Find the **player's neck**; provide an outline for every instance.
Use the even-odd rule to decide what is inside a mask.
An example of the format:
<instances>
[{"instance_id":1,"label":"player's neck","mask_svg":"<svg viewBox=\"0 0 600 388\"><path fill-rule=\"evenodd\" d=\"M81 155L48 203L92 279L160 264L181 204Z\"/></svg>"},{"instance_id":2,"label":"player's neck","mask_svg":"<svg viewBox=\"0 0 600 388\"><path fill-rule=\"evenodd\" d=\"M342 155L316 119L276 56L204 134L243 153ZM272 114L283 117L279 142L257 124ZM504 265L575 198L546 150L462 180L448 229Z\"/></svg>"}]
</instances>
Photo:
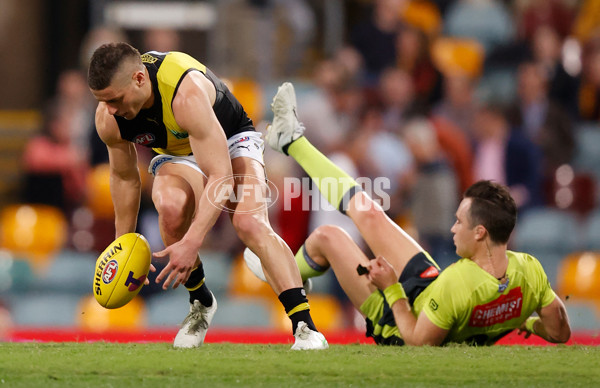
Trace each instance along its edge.
<instances>
[{"instance_id":1,"label":"player's neck","mask_svg":"<svg viewBox=\"0 0 600 388\"><path fill-rule=\"evenodd\" d=\"M508 259L506 253L506 245L502 244L497 244L493 245L488 242L487 243L483 242L480 246L480 248L472 258L472 260L484 270L489 273L494 277L501 280L506 274L508 263Z\"/></svg>"}]
</instances>

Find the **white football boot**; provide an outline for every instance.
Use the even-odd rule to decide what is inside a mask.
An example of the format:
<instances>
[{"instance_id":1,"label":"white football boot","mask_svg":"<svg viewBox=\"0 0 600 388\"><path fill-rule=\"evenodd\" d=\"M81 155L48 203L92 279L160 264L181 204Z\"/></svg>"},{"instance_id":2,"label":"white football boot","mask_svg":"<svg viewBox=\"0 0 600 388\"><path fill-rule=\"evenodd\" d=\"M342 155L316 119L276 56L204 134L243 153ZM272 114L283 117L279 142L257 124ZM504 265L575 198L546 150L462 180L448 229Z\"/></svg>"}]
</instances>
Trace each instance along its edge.
<instances>
[{"instance_id":1,"label":"white football boot","mask_svg":"<svg viewBox=\"0 0 600 388\"><path fill-rule=\"evenodd\" d=\"M248 248L245 248L243 255L245 262L247 266L254 275L262 281L266 282L266 277L260 261L259 257L255 254ZM303 284L303 287L307 293L312 292L312 281L309 277Z\"/></svg>"},{"instance_id":2,"label":"white football boot","mask_svg":"<svg viewBox=\"0 0 600 388\"><path fill-rule=\"evenodd\" d=\"M302 136L305 129L302 123L299 122L296 111L296 97L293 85L289 82L285 82L279 87L277 92L273 99L271 106L274 116L272 124L267 127L267 133L265 138L271 148L282 153L287 154L284 149L295 140Z\"/></svg>"},{"instance_id":3,"label":"white football boot","mask_svg":"<svg viewBox=\"0 0 600 388\"><path fill-rule=\"evenodd\" d=\"M319 332L310 329L304 321L300 321L297 327L294 335L295 339L295 343L291 348L291 350L319 350L328 349L328 344L323 334Z\"/></svg>"},{"instance_id":4,"label":"white football boot","mask_svg":"<svg viewBox=\"0 0 600 388\"><path fill-rule=\"evenodd\" d=\"M176 336L173 345L176 348L192 348L201 346L203 344L206 334L217 308L217 301L211 291L211 295L213 300L212 306L208 307L202 305L198 300L194 300L194 304L190 304L190 311L184 320L181 327Z\"/></svg>"}]
</instances>

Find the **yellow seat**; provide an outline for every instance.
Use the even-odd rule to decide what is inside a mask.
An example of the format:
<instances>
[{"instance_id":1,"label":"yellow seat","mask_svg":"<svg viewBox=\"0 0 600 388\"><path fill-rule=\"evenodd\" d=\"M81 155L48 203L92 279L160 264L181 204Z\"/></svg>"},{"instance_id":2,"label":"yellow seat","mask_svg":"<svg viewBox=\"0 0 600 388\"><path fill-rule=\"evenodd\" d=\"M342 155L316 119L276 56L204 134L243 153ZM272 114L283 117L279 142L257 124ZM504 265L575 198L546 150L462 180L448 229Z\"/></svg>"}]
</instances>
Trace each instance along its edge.
<instances>
[{"instance_id":1,"label":"yellow seat","mask_svg":"<svg viewBox=\"0 0 600 388\"><path fill-rule=\"evenodd\" d=\"M82 298L80 302L76 319L78 327L83 330L93 332L101 332L110 330L129 331L135 331L140 330L146 327L147 313L144 300L138 295L131 301L123 307L116 309L106 309L99 305L93 295L89 295Z\"/></svg>"},{"instance_id":2,"label":"yellow seat","mask_svg":"<svg viewBox=\"0 0 600 388\"><path fill-rule=\"evenodd\" d=\"M560 264L558 274L558 291L561 296L570 298L594 301L596 304L600 304L600 252L580 252L573 253L564 258Z\"/></svg>"},{"instance_id":3,"label":"yellow seat","mask_svg":"<svg viewBox=\"0 0 600 388\"><path fill-rule=\"evenodd\" d=\"M61 210L53 206L34 204L19 204L5 207L0 214L0 240L2 248L6 249L18 255L22 255L32 261L32 266L37 269L45 266L52 255L64 247L68 234L68 224L65 216Z\"/></svg>"}]
</instances>

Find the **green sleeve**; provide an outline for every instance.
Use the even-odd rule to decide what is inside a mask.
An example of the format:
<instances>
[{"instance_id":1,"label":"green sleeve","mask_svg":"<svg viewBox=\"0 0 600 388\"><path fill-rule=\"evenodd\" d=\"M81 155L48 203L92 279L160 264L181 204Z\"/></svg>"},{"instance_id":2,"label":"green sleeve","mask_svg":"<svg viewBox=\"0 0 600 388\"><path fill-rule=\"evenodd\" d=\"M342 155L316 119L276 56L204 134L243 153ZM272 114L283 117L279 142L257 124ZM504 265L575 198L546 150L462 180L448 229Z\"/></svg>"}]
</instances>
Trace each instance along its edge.
<instances>
[{"instance_id":1,"label":"green sleeve","mask_svg":"<svg viewBox=\"0 0 600 388\"><path fill-rule=\"evenodd\" d=\"M451 274L450 267L442 273L439 278L428 287L432 289L428 293L427 298L424 302L423 311L432 323L443 329L449 330L454 324L457 319L455 302L453 300L452 296L453 292L451 290L453 289L451 280L454 274Z\"/></svg>"}]
</instances>

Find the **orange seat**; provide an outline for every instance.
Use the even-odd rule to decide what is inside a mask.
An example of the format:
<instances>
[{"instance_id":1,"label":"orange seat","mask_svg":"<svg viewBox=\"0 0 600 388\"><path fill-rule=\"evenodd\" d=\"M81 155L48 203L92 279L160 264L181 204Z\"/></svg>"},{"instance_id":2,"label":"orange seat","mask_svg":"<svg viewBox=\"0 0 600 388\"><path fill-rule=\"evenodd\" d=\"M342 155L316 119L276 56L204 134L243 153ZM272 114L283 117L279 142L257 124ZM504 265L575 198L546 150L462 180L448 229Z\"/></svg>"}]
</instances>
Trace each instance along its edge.
<instances>
[{"instance_id":1,"label":"orange seat","mask_svg":"<svg viewBox=\"0 0 600 388\"><path fill-rule=\"evenodd\" d=\"M250 118L252 119L255 124L259 122L263 119L264 112L263 103L263 91L261 86L254 80L247 78L229 78L224 80L228 87L242 105Z\"/></svg>"},{"instance_id":2,"label":"orange seat","mask_svg":"<svg viewBox=\"0 0 600 388\"><path fill-rule=\"evenodd\" d=\"M594 301L600 304L600 252L581 252L579 253L572 253L562 260L559 270L558 283L558 290L560 295L564 297Z\"/></svg>"},{"instance_id":3,"label":"orange seat","mask_svg":"<svg viewBox=\"0 0 600 388\"><path fill-rule=\"evenodd\" d=\"M229 279L228 290L230 295L235 296L245 296L262 297L277 302L277 296L268 283L264 282L256 277L245 264L242 254L239 254L233 261Z\"/></svg>"},{"instance_id":4,"label":"orange seat","mask_svg":"<svg viewBox=\"0 0 600 388\"><path fill-rule=\"evenodd\" d=\"M63 248L68 236L68 224L65 216L60 209L52 206L33 204L21 204L4 207L0 215L0 243L3 248L32 260L33 267L37 269L44 266L54 253Z\"/></svg>"},{"instance_id":5,"label":"orange seat","mask_svg":"<svg viewBox=\"0 0 600 388\"><path fill-rule=\"evenodd\" d=\"M432 46L431 53L432 58L437 68L445 75L458 74L463 74L473 78L477 78L482 74L485 52L482 45L475 40L462 38L453 38L446 37L436 39Z\"/></svg>"},{"instance_id":6,"label":"orange seat","mask_svg":"<svg viewBox=\"0 0 600 388\"><path fill-rule=\"evenodd\" d=\"M427 0L410 0L402 9L400 17L406 23L420 29L428 35L431 36L436 36L440 32L442 25L442 18L439 10L435 4Z\"/></svg>"},{"instance_id":7,"label":"orange seat","mask_svg":"<svg viewBox=\"0 0 600 388\"><path fill-rule=\"evenodd\" d=\"M100 306L92 294L82 298L79 304L78 313L76 319L78 327L84 330L94 332L100 332L110 330L133 331L143 329L146 325L146 308L144 300L138 295L131 301L123 307L115 309L107 309Z\"/></svg>"},{"instance_id":8,"label":"orange seat","mask_svg":"<svg viewBox=\"0 0 600 388\"><path fill-rule=\"evenodd\" d=\"M88 195L87 204L96 218L109 219L114 219L114 210L110 190L110 166L106 163L95 166L90 172L88 176Z\"/></svg>"}]
</instances>

